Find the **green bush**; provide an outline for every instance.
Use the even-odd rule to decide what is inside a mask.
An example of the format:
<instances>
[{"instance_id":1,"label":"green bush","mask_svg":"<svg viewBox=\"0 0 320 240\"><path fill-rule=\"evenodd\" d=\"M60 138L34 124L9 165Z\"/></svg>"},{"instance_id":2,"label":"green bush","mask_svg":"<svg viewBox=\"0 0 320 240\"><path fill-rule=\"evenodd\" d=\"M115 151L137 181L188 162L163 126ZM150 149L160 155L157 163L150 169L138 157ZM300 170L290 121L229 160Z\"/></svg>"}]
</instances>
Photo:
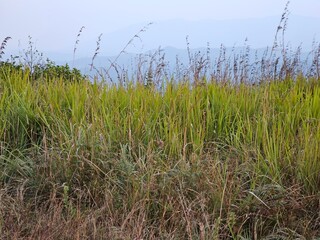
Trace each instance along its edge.
<instances>
[{"instance_id":1,"label":"green bush","mask_svg":"<svg viewBox=\"0 0 320 240\"><path fill-rule=\"evenodd\" d=\"M73 68L71 69L68 64L64 65L56 65L53 61L47 60L45 64L41 64L39 63L31 67L27 64L17 63L14 57L11 61L7 60L8 61L0 61L0 76L4 76L13 71L21 71L28 74L31 79L36 81L49 79L60 78L65 80L63 81L74 81L78 82L86 80L86 76L81 73L79 69Z\"/></svg>"}]
</instances>

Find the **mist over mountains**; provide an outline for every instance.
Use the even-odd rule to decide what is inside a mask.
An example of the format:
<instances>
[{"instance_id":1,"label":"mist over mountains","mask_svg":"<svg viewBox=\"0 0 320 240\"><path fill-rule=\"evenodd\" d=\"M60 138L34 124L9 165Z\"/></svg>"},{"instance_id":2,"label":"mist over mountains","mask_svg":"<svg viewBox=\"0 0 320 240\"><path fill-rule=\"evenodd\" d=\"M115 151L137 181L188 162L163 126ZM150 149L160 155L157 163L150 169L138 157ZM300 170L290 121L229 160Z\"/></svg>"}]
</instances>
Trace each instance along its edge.
<instances>
[{"instance_id":1,"label":"mist over mountains","mask_svg":"<svg viewBox=\"0 0 320 240\"><path fill-rule=\"evenodd\" d=\"M141 36L142 43L137 42L137 46L131 48L131 50L140 52L141 47L145 50L153 49L159 46L170 46L178 48L186 48L186 36L189 36L190 45L194 48L205 47L209 41L211 48L217 48L222 44L228 47L242 46L247 38L250 45L254 48L260 48L272 45L274 38L280 19L279 17L266 17L266 18L231 20L211 20L195 21L173 20L155 23L148 28ZM293 45L298 47L302 42L305 48L310 48L313 39L320 36L320 18L318 19L308 17L294 16L289 16L285 39ZM112 54L117 53L113 51L119 44L123 46L142 26L135 25L118 31L105 36L101 48Z\"/></svg>"},{"instance_id":2,"label":"mist over mountains","mask_svg":"<svg viewBox=\"0 0 320 240\"><path fill-rule=\"evenodd\" d=\"M156 22L149 26L144 33L139 33L140 40L136 39L132 45L127 50L130 52L138 53L163 46L164 47L169 46L182 49L186 48L186 36L189 36L190 46L193 48L205 47L209 43L212 48L219 48L221 43L228 47L238 46L242 46L247 38L250 46L254 48L261 48L272 45L277 28L280 20L280 16L252 19L228 20L207 20L197 21L175 20ZM310 48L313 40L320 38L320 18L315 18L290 15L287 23L287 27L285 35L285 40L295 47L302 43L304 48ZM139 30L148 23L141 23L125 28L119 30L102 36L101 47L101 54L109 56L118 54L126 44ZM87 40L84 32L80 39L79 51L83 50L83 54L92 54L95 48L95 44L98 36L90 36Z\"/></svg>"},{"instance_id":3,"label":"mist over mountains","mask_svg":"<svg viewBox=\"0 0 320 240\"><path fill-rule=\"evenodd\" d=\"M171 20L153 23L142 32L138 32L149 23L143 23L130 26L108 34L103 34L98 55L94 62L97 68L104 67L108 67L137 32L139 37L135 37L118 59L117 64L122 67L130 69L137 63L139 56L146 56L152 54L161 46L165 55L165 61L169 62L171 66L175 65L177 57L183 62L188 62L188 57L187 46L194 52L198 51L205 54L209 45L210 51L210 57L213 59L218 56L221 43L225 46L228 52L239 52L243 51L243 46L248 45L252 49L260 54L264 52L267 46L272 46L274 41L275 34L280 21L280 16L251 19L229 20L203 20L199 21ZM71 66L78 68L84 73L88 73L96 47L97 36L88 35L85 29L79 38L79 43L75 55L73 53L73 47L76 39L66 39L66 44L71 49L67 50L62 45L60 51L48 49L38 49L45 56L59 64L63 64L67 63ZM319 41L320 35L320 18L316 18L293 15L289 15L287 27L285 34L285 42L294 48L302 45L302 52L308 52L312 47L313 40ZM8 43L7 57L20 51L12 43ZM36 39L37 43L41 43L42 39ZM188 36L188 44L185 37Z\"/></svg>"}]
</instances>

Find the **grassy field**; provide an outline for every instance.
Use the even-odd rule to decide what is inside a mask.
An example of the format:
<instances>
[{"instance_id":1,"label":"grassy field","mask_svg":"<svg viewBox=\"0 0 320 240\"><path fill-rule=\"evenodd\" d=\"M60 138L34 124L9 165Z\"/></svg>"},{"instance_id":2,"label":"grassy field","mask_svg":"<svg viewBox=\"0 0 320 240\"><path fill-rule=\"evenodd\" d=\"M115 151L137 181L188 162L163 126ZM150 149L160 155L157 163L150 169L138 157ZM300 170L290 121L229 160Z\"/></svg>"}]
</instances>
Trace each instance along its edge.
<instances>
[{"instance_id":1,"label":"grassy field","mask_svg":"<svg viewBox=\"0 0 320 240\"><path fill-rule=\"evenodd\" d=\"M301 77L294 79L268 81L258 84L231 84L227 82L204 81L196 86L186 82L176 83L166 82L160 89L151 85L147 87L138 83L130 83L125 86L108 85L86 81L66 81L62 78L47 78L37 81L31 78L28 71L0 67L0 239L312 239L320 236L320 79Z\"/></svg>"}]
</instances>

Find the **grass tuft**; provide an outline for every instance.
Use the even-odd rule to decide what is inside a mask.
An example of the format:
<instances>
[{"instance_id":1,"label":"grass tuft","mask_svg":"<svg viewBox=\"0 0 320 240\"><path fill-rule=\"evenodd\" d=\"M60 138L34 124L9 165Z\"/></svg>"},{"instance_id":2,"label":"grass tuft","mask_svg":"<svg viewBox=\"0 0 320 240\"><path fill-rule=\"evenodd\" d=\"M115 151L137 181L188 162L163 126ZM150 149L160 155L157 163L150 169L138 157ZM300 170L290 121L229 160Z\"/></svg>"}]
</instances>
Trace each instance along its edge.
<instances>
[{"instance_id":1,"label":"grass tuft","mask_svg":"<svg viewBox=\"0 0 320 240\"><path fill-rule=\"evenodd\" d=\"M1 199L0 209L2 238L44 238L49 239L77 237L82 238L130 238L165 239L169 238L230 239L260 239L302 237L308 239L320 235L319 226L320 147L320 88L319 81L301 76L294 80L264 82L258 85L221 83L206 81L199 85L183 82L167 82L161 92L154 86L145 86L139 82L116 86L84 81L64 81L60 78L49 78L44 81L34 81L25 70L2 68L0 82L0 91Z\"/></svg>"}]
</instances>

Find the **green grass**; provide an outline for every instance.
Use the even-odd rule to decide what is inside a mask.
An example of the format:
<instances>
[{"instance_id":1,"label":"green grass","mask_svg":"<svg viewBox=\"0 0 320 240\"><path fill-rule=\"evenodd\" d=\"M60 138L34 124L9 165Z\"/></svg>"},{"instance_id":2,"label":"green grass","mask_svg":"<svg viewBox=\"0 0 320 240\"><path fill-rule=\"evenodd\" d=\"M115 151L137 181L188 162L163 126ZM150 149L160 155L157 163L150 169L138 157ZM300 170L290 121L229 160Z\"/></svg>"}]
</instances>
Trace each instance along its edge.
<instances>
[{"instance_id":1,"label":"green grass","mask_svg":"<svg viewBox=\"0 0 320 240\"><path fill-rule=\"evenodd\" d=\"M132 83L125 86L106 85L84 81L72 82L59 79L31 80L29 74L20 70L9 71L0 68L0 235L2 239L187 239L269 239L313 238L320 235L319 227L320 171L320 80L299 77L295 80L274 81L257 85L241 84L236 85L209 82L197 87L186 83L166 83L161 91L154 88Z\"/></svg>"}]
</instances>

